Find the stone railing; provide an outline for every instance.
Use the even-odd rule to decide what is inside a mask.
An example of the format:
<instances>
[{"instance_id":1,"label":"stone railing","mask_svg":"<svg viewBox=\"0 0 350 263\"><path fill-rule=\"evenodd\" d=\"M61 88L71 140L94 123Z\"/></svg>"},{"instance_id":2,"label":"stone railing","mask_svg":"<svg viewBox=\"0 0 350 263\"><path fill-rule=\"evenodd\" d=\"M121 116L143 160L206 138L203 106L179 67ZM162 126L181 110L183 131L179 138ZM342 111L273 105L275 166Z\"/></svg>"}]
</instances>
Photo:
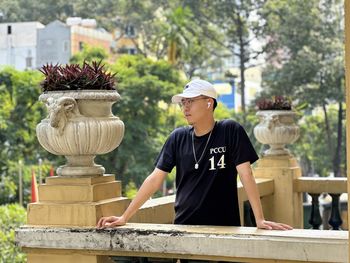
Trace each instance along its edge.
<instances>
[{"instance_id":1,"label":"stone railing","mask_svg":"<svg viewBox=\"0 0 350 263\"><path fill-rule=\"evenodd\" d=\"M337 181L330 183L320 180L320 186L316 190L308 185L317 185L301 177L301 171L295 158L288 156L262 157L253 170L257 183L266 219L291 224L296 229L291 231L265 231L247 227L181 226L173 225L175 196L152 199L146 202L126 226L115 229L98 230L94 227L101 216L122 214L131 201L121 196L121 184L110 175L93 178L48 178L46 183L39 187L39 202L30 205L28 209L28 225L17 230L16 241L27 253L29 263L54 262L111 262L108 256L140 256L162 258L185 258L247 262L334 262L345 262L348 255L348 234L344 231L303 230L303 211L302 192L316 193L327 192L335 194L345 191L344 182ZM238 191L242 222L246 222L244 204L248 200L242 185L238 184ZM153 223L139 225L133 223Z\"/></svg>"},{"instance_id":2,"label":"stone railing","mask_svg":"<svg viewBox=\"0 0 350 263\"><path fill-rule=\"evenodd\" d=\"M247 227L189 226L154 224L136 224L130 223L125 226L111 229L98 230L94 228L73 228L23 227L16 232L18 243L28 254L28 262L53 262L47 261L55 256L55 262L111 262L108 256L144 257L153 258L181 258L207 260L212 260L259 263L285 262L291 263L304 262L321 262L342 263L347 262L348 252L348 234L344 231L298 230L284 231L270 231ZM51 254L51 258L47 256Z\"/></svg>"},{"instance_id":3,"label":"stone railing","mask_svg":"<svg viewBox=\"0 0 350 263\"><path fill-rule=\"evenodd\" d=\"M310 213L309 222L312 225L313 229L319 229L323 222L326 221L326 226L329 224L333 230L339 230L343 222L341 215L340 203L339 201L341 193L347 193L347 178L316 178L302 177L294 180L294 187L296 192L307 193L311 196L312 200L312 204ZM332 199L329 220L327 218L323 220L320 213L320 209L319 198L321 194L326 194L330 195ZM347 222L344 222L343 228L348 229Z\"/></svg>"}]
</instances>

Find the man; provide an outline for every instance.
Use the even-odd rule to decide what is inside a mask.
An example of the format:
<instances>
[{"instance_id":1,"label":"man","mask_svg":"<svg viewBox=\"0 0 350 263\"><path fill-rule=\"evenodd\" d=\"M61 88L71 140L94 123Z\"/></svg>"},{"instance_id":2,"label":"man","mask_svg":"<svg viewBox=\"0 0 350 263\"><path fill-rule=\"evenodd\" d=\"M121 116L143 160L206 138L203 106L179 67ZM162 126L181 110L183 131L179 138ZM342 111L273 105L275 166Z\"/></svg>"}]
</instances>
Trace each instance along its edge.
<instances>
[{"instance_id":1,"label":"man","mask_svg":"<svg viewBox=\"0 0 350 263\"><path fill-rule=\"evenodd\" d=\"M259 194L250 165L258 159L257 155L245 131L238 123L231 120L224 120L216 122L214 118L214 110L217 104L217 94L212 84L206 81L197 79L190 82L185 86L183 93L173 96L172 102L180 104L185 118L190 126L175 129L170 135L157 159L156 168L145 180L134 199L124 213L120 216L102 217L97 224L97 228L112 227L125 225L135 212L159 189L169 172L176 166L176 179L175 224L209 225L240 226L239 210L237 192L237 172L247 193L254 214L257 227L263 229L270 229L287 230L292 228L285 224L266 221L263 214Z\"/></svg>"}]
</instances>

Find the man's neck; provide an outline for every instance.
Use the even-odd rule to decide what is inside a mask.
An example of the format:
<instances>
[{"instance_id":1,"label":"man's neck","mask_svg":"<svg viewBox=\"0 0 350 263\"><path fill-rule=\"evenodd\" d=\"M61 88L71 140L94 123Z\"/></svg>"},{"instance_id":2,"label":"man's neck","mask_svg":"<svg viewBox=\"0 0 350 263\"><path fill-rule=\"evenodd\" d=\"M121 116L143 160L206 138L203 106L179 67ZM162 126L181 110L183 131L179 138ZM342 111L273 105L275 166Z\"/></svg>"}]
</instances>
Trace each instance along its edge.
<instances>
[{"instance_id":1,"label":"man's neck","mask_svg":"<svg viewBox=\"0 0 350 263\"><path fill-rule=\"evenodd\" d=\"M200 136L204 135L208 133L214 128L215 122L214 118L210 118L208 121L204 122L197 123L193 125L195 134L196 136Z\"/></svg>"}]
</instances>

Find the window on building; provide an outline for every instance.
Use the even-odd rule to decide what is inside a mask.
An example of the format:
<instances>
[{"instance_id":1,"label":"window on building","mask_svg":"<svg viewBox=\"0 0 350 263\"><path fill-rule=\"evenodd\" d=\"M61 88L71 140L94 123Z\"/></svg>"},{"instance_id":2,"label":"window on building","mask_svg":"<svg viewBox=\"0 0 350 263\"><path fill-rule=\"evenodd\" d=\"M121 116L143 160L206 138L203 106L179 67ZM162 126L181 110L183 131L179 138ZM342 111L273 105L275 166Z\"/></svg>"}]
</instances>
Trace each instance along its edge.
<instances>
[{"instance_id":1,"label":"window on building","mask_svg":"<svg viewBox=\"0 0 350 263\"><path fill-rule=\"evenodd\" d=\"M135 55L137 52L135 48L129 48L128 50L128 54L133 55Z\"/></svg>"},{"instance_id":2,"label":"window on building","mask_svg":"<svg viewBox=\"0 0 350 263\"><path fill-rule=\"evenodd\" d=\"M79 41L79 50L82 51L83 49L84 43L81 41Z\"/></svg>"},{"instance_id":3,"label":"window on building","mask_svg":"<svg viewBox=\"0 0 350 263\"><path fill-rule=\"evenodd\" d=\"M52 46L53 44L53 40L51 39L46 39L45 41L45 45L48 46Z\"/></svg>"},{"instance_id":4,"label":"window on building","mask_svg":"<svg viewBox=\"0 0 350 263\"><path fill-rule=\"evenodd\" d=\"M13 26L9 25L7 27L7 34L10 35L12 34L12 27Z\"/></svg>"},{"instance_id":5,"label":"window on building","mask_svg":"<svg viewBox=\"0 0 350 263\"><path fill-rule=\"evenodd\" d=\"M28 50L26 58L25 57L26 63L26 67L27 69L31 69L33 66L33 58L31 54L31 50Z\"/></svg>"},{"instance_id":6,"label":"window on building","mask_svg":"<svg viewBox=\"0 0 350 263\"><path fill-rule=\"evenodd\" d=\"M136 48L132 47L129 47L123 46L117 50L117 53L122 54L127 54L132 55L137 54L137 52Z\"/></svg>"},{"instance_id":7,"label":"window on building","mask_svg":"<svg viewBox=\"0 0 350 263\"><path fill-rule=\"evenodd\" d=\"M68 52L69 50L69 45L68 41L63 41L63 52Z\"/></svg>"},{"instance_id":8,"label":"window on building","mask_svg":"<svg viewBox=\"0 0 350 263\"><path fill-rule=\"evenodd\" d=\"M125 33L126 37L135 37L135 31L134 26L130 25L127 25L125 29Z\"/></svg>"}]
</instances>

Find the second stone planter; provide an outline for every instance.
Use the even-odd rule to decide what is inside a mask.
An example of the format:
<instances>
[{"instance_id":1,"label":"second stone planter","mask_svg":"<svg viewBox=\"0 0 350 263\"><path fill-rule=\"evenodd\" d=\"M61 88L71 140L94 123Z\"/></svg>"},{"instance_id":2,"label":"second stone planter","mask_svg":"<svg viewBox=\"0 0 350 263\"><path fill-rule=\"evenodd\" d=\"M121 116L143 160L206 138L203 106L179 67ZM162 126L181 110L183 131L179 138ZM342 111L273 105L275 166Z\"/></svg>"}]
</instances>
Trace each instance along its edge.
<instances>
[{"instance_id":1,"label":"second stone planter","mask_svg":"<svg viewBox=\"0 0 350 263\"><path fill-rule=\"evenodd\" d=\"M283 155L290 154L288 149L286 149L284 145L294 143L299 137L299 128L295 122L296 113L292 111L286 110L262 110L264 111L259 111L255 114L259 117L260 122L254 129L254 134L257 140L261 143L270 145L270 148L264 152L264 155Z\"/></svg>"}]
</instances>

